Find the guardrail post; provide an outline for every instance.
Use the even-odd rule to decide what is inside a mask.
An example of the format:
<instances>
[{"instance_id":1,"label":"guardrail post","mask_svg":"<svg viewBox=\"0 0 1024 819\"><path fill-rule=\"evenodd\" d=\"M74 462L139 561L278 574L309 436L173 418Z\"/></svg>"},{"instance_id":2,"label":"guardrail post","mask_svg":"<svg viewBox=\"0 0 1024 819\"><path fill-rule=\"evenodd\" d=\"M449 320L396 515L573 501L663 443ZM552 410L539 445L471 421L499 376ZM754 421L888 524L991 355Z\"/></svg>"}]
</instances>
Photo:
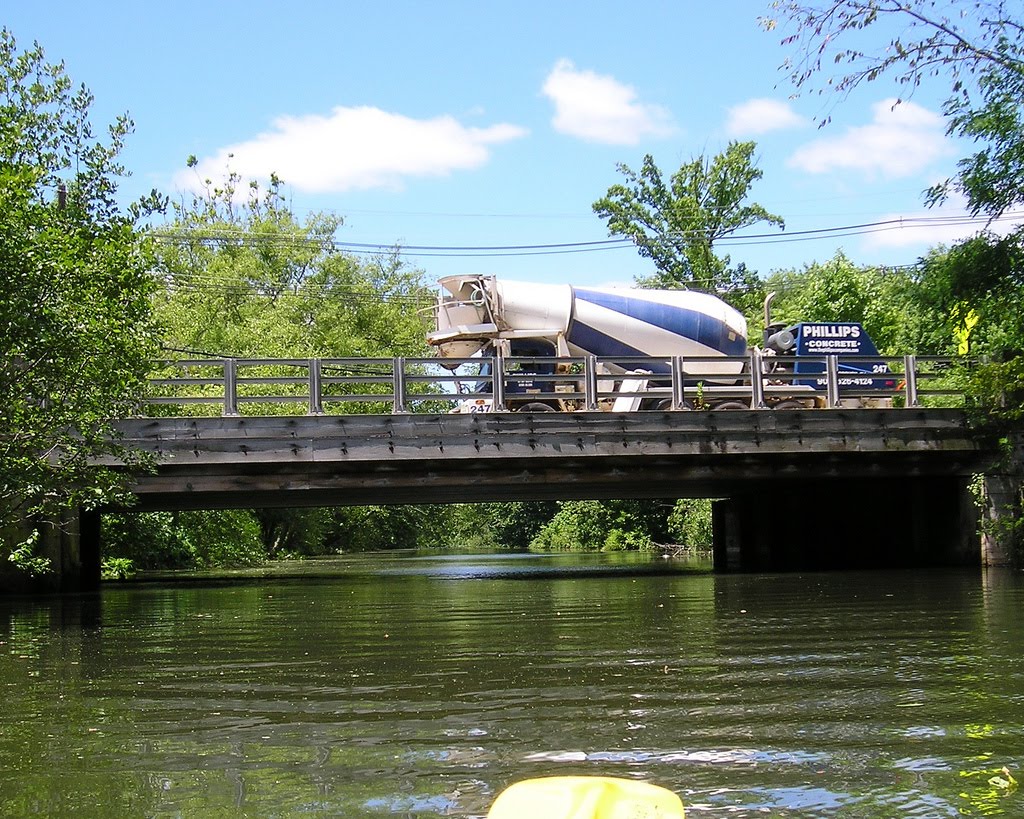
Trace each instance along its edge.
<instances>
[{"instance_id":1,"label":"guardrail post","mask_svg":"<svg viewBox=\"0 0 1024 819\"><path fill-rule=\"evenodd\" d=\"M224 381L224 405L222 413L223 416L238 416L237 383L237 361L232 358L224 359L223 369Z\"/></svg>"},{"instance_id":2,"label":"guardrail post","mask_svg":"<svg viewBox=\"0 0 1024 819\"><path fill-rule=\"evenodd\" d=\"M593 355L586 356L584 364L585 385L585 397L586 409L589 411L595 411L599 410L598 393L597 366L597 358Z\"/></svg>"},{"instance_id":3,"label":"guardrail post","mask_svg":"<svg viewBox=\"0 0 1024 819\"><path fill-rule=\"evenodd\" d=\"M679 355L673 355L670 360L672 397L671 401L672 409L677 410L681 410L685 409L685 393L683 357Z\"/></svg>"},{"instance_id":4,"label":"guardrail post","mask_svg":"<svg viewBox=\"0 0 1024 819\"><path fill-rule=\"evenodd\" d=\"M505 371L504 358L500 355L493 357L492 376L492 392L493 396L492 403L494 411L506 411L505 398L505 385L504 381Z\"/></svg>"},{"instance_id":5,"label":"guardrail post","mask_svg":"<svg viewBox=\"0 0 1024 819\"><path fill-rule=\"evenodd\" d=\"M403 357L398 357L393 360L393 414L398 414L407 412L406 405L406 393L405 360Z\"/></svg>"},{"instance_id":6,"label":"guardrail post","mask_svg":"<svg viewBox=\"0 0 1024 819\"><path fill-rule=\"evenodd\" d=\"M839 407L840 402L840 398L838 372L839 372L837 355L828 355L825 360L826 382L826 407L831 408Z\"/></svg>"},{"instance_id":7,"label":"guardrail post","mask_svg":"<svg viewBox=\"0 0 1024 819\"><path fill-rule=\"evenodd\" d=\"M308 393L309 405L308 414L313 415L320 415L325 414L322 407L321 362L319 358L309 359L308 366L309 378Z\"/></svg>"},{"instance_id":8,"label":"guardrail post","mask_svg":"<svg viewBox=\"0 0 1024 819\"><path fill-rule=\"evenodd\" d=\"M916 355L905 355L904 360L905 386L905 408L912 408L919 406L919 400L917 386L916 359Z\"/></svg>"},{"instance_id":9,"label":"guardrail post","mask_svg":"<svg viewBox=\"0 0 1024 819\"><path fill-rule=\"evenodd\" d=\"M767 407L764 400L764 391L762 361L760 351L756 348L752 348L749 357L749 364L751 383L751 408L756 409L763 409Z\"/></svg>"}]
</instances>

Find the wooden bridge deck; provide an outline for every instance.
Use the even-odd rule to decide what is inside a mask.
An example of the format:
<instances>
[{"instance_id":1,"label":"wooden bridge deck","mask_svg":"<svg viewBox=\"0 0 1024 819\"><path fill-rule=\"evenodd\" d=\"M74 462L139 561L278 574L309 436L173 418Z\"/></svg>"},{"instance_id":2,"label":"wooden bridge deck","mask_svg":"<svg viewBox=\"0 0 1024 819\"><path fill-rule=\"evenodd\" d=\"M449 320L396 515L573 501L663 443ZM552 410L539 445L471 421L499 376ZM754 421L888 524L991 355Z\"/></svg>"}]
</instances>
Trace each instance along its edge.
<instances>
[{"instance_id":1,"label":"wooden bridge deck","mask_svg":"<svg viewBox=\"0 0 1024 819\"><path fill-rule=\"evenodd\" d=\"M157 456L157 471L139 478L135 487L141 509L332 505L626 497L725 496L754 489L758 482L968 475L995 459L995 447L971 430L963 411L937 409L833 410L589 413L503 413L468 415L421 414L130 419L119 423L128 444Z\"/></svg>"}]
</instances>

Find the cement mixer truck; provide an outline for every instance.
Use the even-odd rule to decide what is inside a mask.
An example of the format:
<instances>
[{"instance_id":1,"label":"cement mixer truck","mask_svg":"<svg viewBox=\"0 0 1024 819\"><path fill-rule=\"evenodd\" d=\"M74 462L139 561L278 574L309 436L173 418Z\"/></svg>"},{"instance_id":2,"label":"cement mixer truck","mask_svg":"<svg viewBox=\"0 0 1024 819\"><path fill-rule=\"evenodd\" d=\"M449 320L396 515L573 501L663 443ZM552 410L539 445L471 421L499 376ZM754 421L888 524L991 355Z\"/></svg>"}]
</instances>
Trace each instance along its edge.
<instances>
[{"instance_id":1,"label":"cement mixer truck","mask_svg":"<svg viewBox=\"0 0 1024 819\"><path fill-rule=\"evenodd\" d=\"M474 378L470 379L455 412L487 412L495 408L495 398L508 410L540 411L674 409L740 409L758 405L782 409L825 405L827 356L835 356L840 372L837 382L858 395L851 403L892 401L889 397L870 398L870 392L893 392L896 382L877 350L859 323L804 322L789 326L771 323L767 300L763 347L748 347L746 318L718 297L696 291L598 288L516 282L480 275L443 277L435 312L435 327L426 340L439 351L440 363L452 370L479 361ZM508 367L495 378L495 361ZM752 367L762 376L751 379Z\"/></svg>"}]
</instances>

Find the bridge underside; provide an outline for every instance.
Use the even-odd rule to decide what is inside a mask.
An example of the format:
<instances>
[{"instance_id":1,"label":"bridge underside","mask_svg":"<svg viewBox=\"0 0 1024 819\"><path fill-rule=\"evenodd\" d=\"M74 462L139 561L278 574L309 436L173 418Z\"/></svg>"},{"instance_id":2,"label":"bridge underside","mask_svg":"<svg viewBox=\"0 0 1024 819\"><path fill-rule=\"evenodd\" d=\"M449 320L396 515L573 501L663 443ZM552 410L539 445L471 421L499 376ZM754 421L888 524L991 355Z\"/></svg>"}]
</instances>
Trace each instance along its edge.
<instances>
[{"instance_id":1,"label":"bridge underside","mask_svg":"<svg viewBox=\"0 0 1024 819\"><path fill-rule=\"evenodd\" d=\"M192 509L300 507L550 500L758 496L778 502L780 498L805 495L811 487L836 484L836 494L848 498L858 486L924 478L940 479L962 475L968 460L954 464L942 457L901 458L898 471L874 457L827 458L797 455L768 462L752 457L735 458L728 466L739 474L725 474L724 465L697 458L604 459L599 463L582 459L567 459L554 466L508 459L495 471L496 464L454 465L450 462L421 462L414 468L381 464L372 469L335 467L325 470L304 468L252 469L243 474L226 475L221 471L195 467L181 471L163 470L158 478L145 478L147 491L138 493L134 511ZM185 490L171 488L168 484L180 480Z\"/></svg>"},{"instance_id":2,"label":"bridge underside","mask_svg":"<svg viewBox=\"0 0 1024 819\"><path fill-rule=\"evenodd\" d=\"M158 470L137 480L138 510L470 502L509 500L708 497L728 499L716 506L716 566L729 571L842 565L938 565L978 563L978 549L966 487L967 476L982 469L993 455L968 428L961 412L944 410L798 411L769 411L534 414L256 417L252 418L139 419L121 425L128 442L157 456Z\"/></svg>"},{"instance_id":3,"label":"bridge underside","mask_svg":"<svg viewBox=\"0 0 1024 819\"><path fill-rule=\"evenodd\" d=\"M778 486L782 493L741 493L715 503L713 510L715 567L722 571L808 570L980 565L981 559L977 529L977 511L967 487L968 478L948 476L883 477L869 481L848 478L814 481L798 481Z\"/></svg>"}]
</instances>

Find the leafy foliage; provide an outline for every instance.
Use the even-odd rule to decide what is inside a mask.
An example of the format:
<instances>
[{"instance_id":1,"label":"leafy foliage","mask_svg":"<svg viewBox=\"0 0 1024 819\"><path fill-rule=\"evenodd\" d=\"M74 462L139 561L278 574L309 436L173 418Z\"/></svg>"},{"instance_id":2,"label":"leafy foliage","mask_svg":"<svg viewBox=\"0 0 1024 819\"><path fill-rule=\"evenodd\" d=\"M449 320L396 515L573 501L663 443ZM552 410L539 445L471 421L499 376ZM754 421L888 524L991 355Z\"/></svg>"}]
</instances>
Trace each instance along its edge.
<instances>
[{"instance_id":1,"label":"leafy foliage","mask_svg":"<svg viewBox=\"0 0 1024 819\"><path fill-rule=\"evenodd\" d=\"M420 545L419 536L424 515L423 508L410 506L362 506L341 508L335 511L333 524L329 538L335 552L359 552L392 549L411 549Z\"/></svg>"},{"instance_id":2,"label":"leafy foliage","mask_svg":"<svg viewBox=\"0 0 1024 819\"><path fill-rule=\"evenodd\" d=\"M134 562L128 558L120 558L115 557L103 559L101 569L101 577L105 580L123 580L132 577L136 572Z\"/></svg>"},{"instance_id":3,"label":"leafy foliage","mask_svg":"<svg viewBox=\"0 0 1024 819\"><path fill-rule=\"evenodd\" d=\"M929 307L922 299L921 286L917 272L911 269L892 269L854 265L840 250L829 262L808 264L800 270L777 271L766 279L765 288L778 294L773 303L773 319L785 323L804 321L840 321L861 323L884 356L909 353L951 353L952 333L935 322L934 312L939 306ZM750 315L751 324L759 326L760 317Z\"/></svg>"},{"instance_id":4,"label":"leafy foliage","mask_svg":"<svg viewBox=\"0 0 1024 819\"><path fill-rule=\"evenodd\" d=\"M525 550L558 509L558 503L551 501L533 502L502 502L458 504L446 508L446 519L442 529L437 530L435 545L464 550Z\"/></svg>"},{"instance_id":5,"label":"leafy foliage","mask_svg":"<svg viewBox=\"0 0 1024 819\"><path fill-rule=\"evenodd\" d=\"M927 190L926 201L933 205L944 201L954 192L965 196L970 212L996 218L1024 200L1024 26L1019 5L1001 0L956 0L941 5L930 0L830 0L821 4L781 0L772 5L779 16L762 20L766 28L774 29L781 18L796 25L796 32L785 37L782 44L796 49L796 58L785 66L795 86L845 94L863 83L890 76L909 94L927 79L949 84L945 110L949 134L973 140L977 149L958 163L958 175ZM977 397L986 402L998 397L1011 415L1018 415L1024 396L1020 391L1020 366L1014 361L1024 350L1024 289L1022 285L1024 230L1018 229L1009 236L980 235L950 248L933 251L922 261L917 281L920 312L940 336L956 338L956 349L982 356L982 364L969 371ZM826 68L830 57L837 70Z\"/></svg>"},{"instance_id":6,"label":"leafy foliage","mask_svg":"<svg viewBox=\"0 0 1024 819\"><path fill-rule=\"evenodd\" d=\"M248 510L201 510L196 511L111 514L103 516L105 560L130 560L134 569L171 569L250 565L266 559L268 555L261 542L259 524Z\"/></svg>"},{"instance_id":7,"label":"leafy foliage","mask_svg":"<svg viewBox=\"0 0 1024 819\"><path fill-rule=\"evenodd\" d=\"M948 134L967 138L981 146L976 152L958 162L959 173L957 177L934 186L927 193L928 202L935 204L945 201L952 191L962 194L972 215L985 214L995 219L1024 200L1024 102L1024 61L1018 59L1015 65L995 65L985 70L979 79L981 102L976 105L960 96L952 96L945 106L945 113L949 119Z\"/></svg>"},{"instance_id":8,"label":"leafy foliage","mask_svg":"<svg viewBox=\"0 0 1024 819\"><path fill-rule=\"evenodd\" d=\"M672 509L667 522L668 530L673 542L698 551L710 551L713 544L712 515L712 501L704 498L678 500Z\"/></svg>"},{"instance_id":9,"label":"leafy foliage","mask_svg":"<svg viewBox=\"0 0 1024 819\"><path fill-rule=\"evenodd\" d=\"M6 397L0 405L0 530L13 533L21 520L58 526L62 510L79 506L93 508L117 495L123 477L92 465L93 460L105 455L134 460L112 440L111 420L129 413L136 405L157 344L150 303L150 244L135 230L133 218L120 214L115 203L116 181L125 172L116 160L133 125L123 116L109 128L106 143L95 137L89 115L93 97L84 87L75 90L61 65L48 64L39 45L19 54L14 37L5 30L0 31L0 270L4 271L4 298L0 303L0 389ZM46 563L31 558L31 545L39 536L30 530L27 541L5 536L4 546L17 563L39 572Z\"/></svg>"},{"instance_id":10,"label":"leafy foliage","mask_svg":"<svg viewBox=\"0 0 1024 819\"><path fill-rule=\"evenodd\" d=\"M780 0L772 4L777 16L762 18L763 27L774 31L782 18L795 26L795 32L784 37L782 44L796 52L783 66L796 88L813 88L819 93L846 94L863 83L886 77L894 79L905 99L928 78L949 83L945 113L949 122L947 132L980 143L979 150L958 162L958 176L931 187L926 196L930 204L942 202L954 191L966 197L970 212L995 217L1024 201L1024 142L1022 138L1024 99L1024 25L1019 4L998 0L957 0L939 5L932 0L829 0L817 3ZM833 74L827 66L838 66Z\"/></svg>"},{"instance_id":11,"label":"leafy foliage","mask_svg":"<svg viewBox=\"0 0 1024 819\"><path fill-rule=\"evenodd\" d=\"M282 180L273 176L267 191L250 182L243 198L238 175L229 173L224 184L216 187L208 179L203 193L174 205L174 222L158 230L158 268L166 288L158 300L158 311L168 327L168 347L218 356L286 358L422 355L426 350L424 317L418 310L433 301L419 270L407 268L397 253L367 262L336 250L333 237L342 220L336 216L315 212L300 224L284 200Z\"/></svg>"},{"instance_id":12,"label":"leafy foliage","mask_svg":"<svg viewBox=\"0 0 1024 819\"><path fill-rule=\"evenodd\" d=\"M613 500L609 501L568 501L559 503L557 512L541 529L530 544L531 549L541 551L610 551L651 549L659 542L663 542L668 535L666 511L663 502L646 500Z\"/></svg>"},{"instance_id":13,"label":"leafy foliage","mask_svg":"<svg viewBox=\"0 0 1024 819\"><path fill-rule=\"evenodd\" d=\"M333 238L341 223L340 217L316 212L301 222L294 216L283 194L283 181L274 176L265 191L254 182L244 186L238 174L229 173L221 185L205 179L201 192L174 204L174 220L154 231L157 270L163 287L156 297L156 309L166 328L166 345L172 354L220 357L280 358L414 356L426 353L424 317L419 309L432 300L419 271L407 267L397 253L367 262L337 250ZM263 509L198 516L184 513L160 524L169 527L158 539L171 564L188 566L333 552L405 547L417 544L412 511L367 506L360 509ZM296 410L288 405L259 405L259 411L269 414ZM345 404L348 412L375 411L370 403Z\"/></svg>"},{"instance_id":14,"label":"leafy foliage","mask_svg":"<svg viewBox=\"0 0 1024 819\"><path fill-rule=\"evenodd\" d=\"M1024 415L1024 253L1024 232L1019 231L1008 236L980 235L944 251L935 251L923 260L920 281L920 298L928 303L941 326L958 340L959 351L972 356L973 364L965 370L965 387L976 403L994 417L1018 419Z\"/></svg>"},{"instance_id":15,"label":"leafy foliage","mask_svg":"<svg viewBox=\"0 0 1024 819\"><path fill-rule=\"evenodd\" d=\"M531 543L531 549L542 551L597 551L604 545L610 529L610 518L604 505L597 501L568 501L560 504L559 510L541 530Z\"/></svg>"},{"instance_id":16,"label":"leafy foliage","mask_svg":"<svg viewBox=\"0 0 1024 819\"><path fill-rule=\"evenodd\" d=\"M744 268L729 270L729 256L719 257L713 250L715 242L743 228L762 222L784 227L783 219L755 203L745 204L750 188L764 173L755 167L753 156L756 145L752 142L731 142L725 151L710 160L700 157L682 165L671 177L667 184L650 154L645 156L639 174L623 164L616 166L626 179L626 184L612 185L603 198L593 204L594 213L607 220L609 234L625 236L633 240L642 256L652 258L659 271L655 277L641 284L667 288L692 285L710 290L727 291L749 283L749 275Z\"/></svg>"},{"instance_id":17,"label":"leafy foliage","mask_svg":"<svg viewBox=\"0 0 1024 819\"><path fill-rule=\"evenodd\" d=\"M326 548L326 540L333 524L332 510L315 508L309 509L270 508L250 510L259 527L260 541L268 558L290 557L323 554Z\"/></svg>"},{"instance_id":18,"label":"leafy foliage","mask_svg":"<svg viewBox=\"0 0 1024 819\"><path fill-rule=\"evenodd\" d=\"M948 76L952 94L968 101L971 96L971 80L997 66L1013 70L1020 66L1021 51L1016 45L1022 33L1022 25L1011 10L1020 8L1003 0L957 0L939 5L932 0L827 0L810 4L796 0L778 0L772 3L773 15L760 18L764 29L775 32L781 21L793 24L796 31L783 37L782 44L796 51L782 66L796 88L810 88L819 93L847 94L859 85L890 75L910 95L926 78ZM839 66L837 76L829 76L816 85L817 78L828 73L827 66Z\"/></svg>"}]
</instances>

